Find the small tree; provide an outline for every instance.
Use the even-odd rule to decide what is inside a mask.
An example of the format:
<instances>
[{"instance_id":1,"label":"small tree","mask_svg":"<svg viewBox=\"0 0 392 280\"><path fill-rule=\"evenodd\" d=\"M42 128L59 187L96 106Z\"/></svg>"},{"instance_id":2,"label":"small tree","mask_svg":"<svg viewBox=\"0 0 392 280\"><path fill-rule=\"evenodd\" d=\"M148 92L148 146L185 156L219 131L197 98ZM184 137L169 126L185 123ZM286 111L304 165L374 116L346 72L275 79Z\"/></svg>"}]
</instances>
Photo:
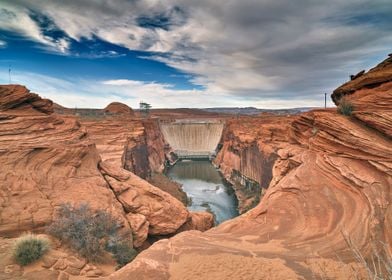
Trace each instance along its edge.
<instances>
[{"instance_id":1,"label":"small tree","mask_svg":"<svg viewBox=\"0 0 392 280\"><path fill-rule=\"evenodd\" d=\"M141 101L139 104L140 108L140 112L143 117L148 117L149 115L150 110L152 106L148 103Z\"/></svg>"}]
</instances>

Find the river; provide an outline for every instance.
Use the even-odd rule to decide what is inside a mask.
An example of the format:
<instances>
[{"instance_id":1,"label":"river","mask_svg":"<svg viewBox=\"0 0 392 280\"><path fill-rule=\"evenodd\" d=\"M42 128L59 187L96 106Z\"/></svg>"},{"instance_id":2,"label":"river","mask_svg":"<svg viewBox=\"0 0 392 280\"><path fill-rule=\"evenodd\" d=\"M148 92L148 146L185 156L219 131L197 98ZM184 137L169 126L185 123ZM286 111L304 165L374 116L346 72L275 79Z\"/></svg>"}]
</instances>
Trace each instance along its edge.
<instances>
[{"instance_id":1,"label":"river","mask_svg":"<svg viewBox=\"0 0 392 280\"><path fill-rule=\"evenodd\" d=\"M187 208L192 211L208 211L214 214L216 225L231 218L238 216L238 212L237 208L238 204L235 194L231 186L225 182L222 176L216 168L207 160L186 160L177 162L172 168L171 166L166 175L173 180L181 184L183 189L191 200Z\"/></svg>"}]
</instances>

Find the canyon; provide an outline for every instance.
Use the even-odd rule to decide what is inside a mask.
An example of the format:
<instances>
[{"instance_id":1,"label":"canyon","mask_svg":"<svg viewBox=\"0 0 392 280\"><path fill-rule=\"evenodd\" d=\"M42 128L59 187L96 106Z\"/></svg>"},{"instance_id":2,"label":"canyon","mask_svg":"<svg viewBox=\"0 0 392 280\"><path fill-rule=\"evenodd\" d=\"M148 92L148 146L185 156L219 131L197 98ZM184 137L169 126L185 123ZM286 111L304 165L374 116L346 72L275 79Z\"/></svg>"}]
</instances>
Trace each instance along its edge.
<instances>
[{"instance_id":1,"label":"canyon","mask_svg":"<svg viewBox=\"0 0 392 280\"><path fill-rule=\"evenodd\" d=\"M392 56L374 68L337 88L331 96L337 107L343 99L350 101L354 108L350 117L338 114L335 109L319 109L288 116L269 114L254 116L233 116L195 110L152 111L150 118L139 118L138 113L121 103L113 103L101 110L67 109L37 95L20 85L0 85L0 236L7 240L27 231L43 232L55 217L57 208L64 202L79 203L88 202L92 208L105 210L121 221L122 234L133 237L133 246L141 252L132 262L115 272L102 275L110 279L366 279L366 270L352 251L358 251L365 258L370 258L375 252L380 255L392 254ZM213 216L207 212L190 212L182 202L149 181L153 174L162 172L180 157L199 156L212 158L212 162L232 185L238 199L240 216L213 227ZM0 279L7 279L6 266L0 263ZM23 278L23 271L17 275Z\"/></svg>"}]
</instances>

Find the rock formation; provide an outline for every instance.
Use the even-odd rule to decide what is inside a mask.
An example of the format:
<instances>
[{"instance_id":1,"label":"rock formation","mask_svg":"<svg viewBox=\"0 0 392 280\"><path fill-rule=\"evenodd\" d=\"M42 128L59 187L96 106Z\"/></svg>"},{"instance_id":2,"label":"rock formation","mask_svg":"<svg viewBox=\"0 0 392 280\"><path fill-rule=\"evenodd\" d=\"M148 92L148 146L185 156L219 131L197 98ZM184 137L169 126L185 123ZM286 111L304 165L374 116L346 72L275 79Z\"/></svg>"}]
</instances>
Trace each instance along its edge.
<instances>
[{"instance_id":1,"label":"rock formation","mask_svg":"<svg viewBox=\"0 0 392 280\"><path fill-rule=\"evenodd\" d=\"M124 227L130 229L123 215L122 207L97 168L100 158L93 143L87 138L86 130L72 117L62 117L52 114L51 102L40 98L35 94L29 92L25 87L14 85L0 87L1 108L0 113L0 183L0 232L2 236L13 235L28 230L37 230L50 223L54 214L54 209L61 204L69 201L75 203L88 202L92 208L99 208L110 212L124 222Z\"/></svg>"},{"instance_id":2,"label":"rock formation","mask_svg":"<svg viewBox=\"0 0 392 280\"><path fill-rule=\"evenodd\" d=\"M135 115L132 109L128 106L122 103L118 102L111 102L106 108L105 106L104 112L107 113L115 115L133 116Z\"/></svg>"},{"instance_id":3,"label":"rock formation","mask_svg":"<svg viewBox=\"0 0 392 280\"><path fill-rule=\"evenodd\" d=\"M139 279L215 279L221 278L242 279L356 279L364 276L364 268L356 262L353 251L357 250L366 258L376 251L380 254L384 243L391 252L392 148L390 120L392 90L389 84L392 78L388 59L382 64L345 85L334 93L333 98L337 103L342 96L347 94L354 105L354 118L340 115L334 110L316 110L286 119L277 118L253 119L242 118L231 121L225 133L223 145L215 161L230 180L233 169L237 175L252 179L267 188L259 204L254 208L236 219L224 223L204 233L189 231L179 234L168 240L161 240L139 255L133 262L112 275L110 279L128 279L135 276ZM258 157L252 157L246 150L258 151Z\"/></svg>"},{"instance_id":4,"label":"rock formation","mask_svg":"<svg viewBox=\"0 0 392 280\"><path fill-rule=\"evenodd\" d=\"M52 104L20 86L0 86L0 93L0 222L0 235L14 235L25 230L40 229L51 221L56 206L67 201L77 202L88 201L92 207L104 209L116 215L123 223L124 229L133 232L135 246L142 246L148 235L175 236L160 240L144 251L131 263L110 275L110 279L361 279L366 271L356 260L353 250L367 258L375 254L392 253L392 117L392 58L388 59L371 70L359 76L335 90L331 97L337 105L343 97L353 104L352 116L342 116L332 109L315 110L291 117L274 116L244 117L227 120L219 152L215 161L226 178L236 184L236 192L246 213L205 232L190 229L206 230L211 226L212 215L204 213L189 213L181 202L139 177L161 169L168 149L154 119L146 121L133 120L98 122L81 120L87 130L74 117L52 114Z\"/></svg>"},{"instance_id":5,"label":"rock formation","mask_svg":"<svg viewBox=\"0 0 392 280\"><path fill-rule=\"evenodd\" d=\"M102 209L109 212L122 222L124 234L131 235L131 230L135 236L134 245L138 248L149 235L164 235L177 233L186 222L189 229L202 228L202 222L189 223L192 216L181 202L129 171L123 169L130 142L134 141L139 145L145 146L147 153L146 165L151 169L159 169L163 167L164 153L154 150L164 145L162 138L156 137L147 140L145 136L151 128L140 121L124 117L102 121L82 120L82 124L73 117L53 114L52 101L41 99L38 95L31 93L24 87L16 85L0 86L0 195L0 236L14 236L22 232L31 230L40 231L51 222L59 205L69 202L74 204L87 203L94 209ZM207 214L205 218L207 225L210 219ZM155 147L147 147L158 143Z\"/></svg>"},{"instance_id":6,"label":"rock formation","mask_svg":"<svg viewBox=\"0 0 392 280\"><path fill-rule=\"evenodd\" d=\"M392 138L392 112L391 108L392 100L392 95L391 91L392 87L392 57L390 57L357 79L348 82L335 90L332 95L332 98L336 105L339 105L340 98L344 97L354 105L353 116L360 121Z\"/></svg>"}]
</instances>

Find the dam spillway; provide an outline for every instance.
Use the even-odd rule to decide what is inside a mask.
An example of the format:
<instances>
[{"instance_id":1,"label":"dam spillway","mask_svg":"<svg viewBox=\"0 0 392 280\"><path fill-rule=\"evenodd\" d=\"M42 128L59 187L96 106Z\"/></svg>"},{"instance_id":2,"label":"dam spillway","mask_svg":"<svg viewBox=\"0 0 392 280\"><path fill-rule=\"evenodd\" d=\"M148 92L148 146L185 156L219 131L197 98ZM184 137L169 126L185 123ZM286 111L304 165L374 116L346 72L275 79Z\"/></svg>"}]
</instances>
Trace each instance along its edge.
<instances>
[{"instance_id":1,"label":"dam spillway","mask_svg":"<svg viewBox=\"0 0 392 280\"><path fill-rule=\"evenodd\" d=\"M210 158L215 155L216 149L222 135L224 124L222 121L210 120L179 120L172 122L161 122L160 126L163 136L179 158Z\"/></svg>"}]
</instances>

